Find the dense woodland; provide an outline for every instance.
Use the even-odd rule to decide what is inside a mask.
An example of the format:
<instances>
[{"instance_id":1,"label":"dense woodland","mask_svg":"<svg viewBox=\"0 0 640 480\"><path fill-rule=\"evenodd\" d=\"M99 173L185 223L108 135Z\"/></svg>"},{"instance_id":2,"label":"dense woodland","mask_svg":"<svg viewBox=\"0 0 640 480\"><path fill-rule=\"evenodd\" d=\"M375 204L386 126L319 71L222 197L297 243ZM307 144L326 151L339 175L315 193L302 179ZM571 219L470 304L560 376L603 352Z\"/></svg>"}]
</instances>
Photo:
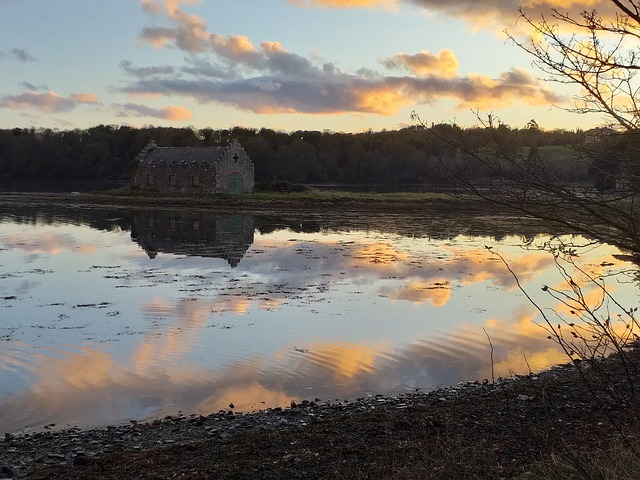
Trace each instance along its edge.
<instances>
[{"instance_id":1,"label":"dense woodland","mask_svg":"<svg viewBox=\"0 0 640 480\"><path fill-rule=\"evenodd\" d=\"M101 125L84 130L18 129L0 130L0 177L128 178L132 161L151 138L160 146L209 146L225 144L231 138L237 138L255 163L256 182L370 184L381 183L390 184L411 183L440 184L446 182L446 175L441 167L443 161L451 168L480 178L487 173L467 162L457 149L430 132L461 133L478 148L489 148L492 139L486 128L460 130L455 126L442 124L430 127L414 126L395 131L365 132L356 134L312 131L279 132L269 129L252 129L237 127L225 130L159 127L134 128L125 126ZM588 132L559 130L542 132L534 122L523 129L512 129L506 126L500 126L511 140L511 145L525 152L532 147L546 159L565 181L578 182L588 181L588 168L576 168L568 147L582 145L588 137Z\"/></svg>"}]
</instances>

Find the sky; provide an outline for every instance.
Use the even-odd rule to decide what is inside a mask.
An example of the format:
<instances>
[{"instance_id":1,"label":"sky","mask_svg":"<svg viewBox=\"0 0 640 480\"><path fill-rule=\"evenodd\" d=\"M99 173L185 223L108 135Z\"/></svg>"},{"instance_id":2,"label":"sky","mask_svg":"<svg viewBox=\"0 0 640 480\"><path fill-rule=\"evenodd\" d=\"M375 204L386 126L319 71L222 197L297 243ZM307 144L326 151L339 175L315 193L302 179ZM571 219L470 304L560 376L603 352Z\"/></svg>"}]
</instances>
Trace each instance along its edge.
<instances>
[{"instance_id":1,"label":"sky","mask_svg":"<svg viewBox=\"0 0 640 480\"><path fill-rule=\"evenodd\" d=\"M609 0L79 0L0 0L0 128L27 128L82 129L101 124L141 126L147 125L222 129L231 127L268 128L282 131L313 130L356 133L366 131L394 130L415 124L411 114L415 111L425 123L454 122L468 127L477 123L477 115L492 114L513 127L522 127L533 118L542 128L588 128L604 124L604 117L579 115L565 111L576 91L548 81L532 64L532 58L506 38L505 30L518 34L523 24L516 22L519 6L535 17L554 8L575 11L596 8L606 14L610 11Z\"/></svg>"}]
</instances>

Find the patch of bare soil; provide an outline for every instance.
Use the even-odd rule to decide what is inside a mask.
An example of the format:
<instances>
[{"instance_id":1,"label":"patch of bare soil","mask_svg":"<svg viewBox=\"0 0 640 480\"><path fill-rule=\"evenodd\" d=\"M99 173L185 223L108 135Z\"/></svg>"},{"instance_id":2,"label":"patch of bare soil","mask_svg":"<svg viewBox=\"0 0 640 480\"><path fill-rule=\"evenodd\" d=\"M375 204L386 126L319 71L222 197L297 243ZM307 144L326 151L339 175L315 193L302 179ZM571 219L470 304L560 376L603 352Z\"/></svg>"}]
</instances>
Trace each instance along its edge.
<instances>
[{"instance_id":1,"label":"patch of bare soil","mask_svg":"<svg viewBox=\"0 0 640 480\"><path fill-rule=\"evenodd\" d=\"M593 368L582 364L583 376L578 375L573 365L555 368L543 373L503 381L460 384L451 388L425 393L421 392L395 397L373 397L346 404L315 401L307 401L284 410L278 409L249 414L234 414L231 410L204 417L170 417L147 424L136 424L99 430L51 432L24 437L7 436L0 444L0 477L39 479L304 479L312 478L387 479L454 479L513 478L527 471L531 465L553 453L563 456L602 449L635 428L624 402L608 394L612 384L601 386L594 371L602 372L604 367ZM617 377L621 366L613 359L606 364L607 378L626 390L629 376Z\"/></svg>"}]
</instances>

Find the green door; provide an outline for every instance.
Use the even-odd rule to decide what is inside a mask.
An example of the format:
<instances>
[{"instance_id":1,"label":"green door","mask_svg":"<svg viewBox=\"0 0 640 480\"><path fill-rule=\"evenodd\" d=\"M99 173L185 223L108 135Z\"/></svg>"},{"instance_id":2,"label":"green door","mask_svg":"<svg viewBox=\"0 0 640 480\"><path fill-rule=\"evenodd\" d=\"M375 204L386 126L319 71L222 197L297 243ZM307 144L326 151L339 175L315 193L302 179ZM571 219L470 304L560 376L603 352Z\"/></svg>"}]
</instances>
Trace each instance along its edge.
<instances>
[{"instance_id":1,"label":"green door","mask_svg":"<svg viewBox=\"0 0 640 480\"><path fill-rule=\"evenodd\" d=\"M243 178L241 174L237 173L231 173L228 178L228 194L243 194Z\"/></svg>"}]
</instances>

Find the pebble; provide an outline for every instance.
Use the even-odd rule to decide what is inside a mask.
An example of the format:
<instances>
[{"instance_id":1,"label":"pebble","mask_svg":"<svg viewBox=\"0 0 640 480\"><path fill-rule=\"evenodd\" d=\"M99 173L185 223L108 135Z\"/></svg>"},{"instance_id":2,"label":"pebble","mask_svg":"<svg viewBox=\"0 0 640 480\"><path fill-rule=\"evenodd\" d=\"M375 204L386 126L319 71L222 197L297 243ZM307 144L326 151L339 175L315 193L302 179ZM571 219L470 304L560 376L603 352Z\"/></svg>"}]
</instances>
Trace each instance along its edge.
<instances>
[{"instance_id":1,"label":"pebble","mask_svg":"<svg viewBox=\"0 0 640 480\"><path fill-rule=\"evenodd\" d=\"M17 434L7 433L0 440L0 478L18 479L25 474L32 465L39 463L72 463L80 465L111 451L135 450L140 451L177 444L189 445L207 438L223 442L227 441L234 432L250 429L282 429L303 428L312 423L319 422L336 415L377 410L387 411L407 409L417 405L433 405L469 395L485 397L494 390L516 380L501 380L494 383L469 382L428 392L417 389L413 392L387 397L380 394L366 396L353 402L331 401L324 402L317 398L312 401L304 400L292 403L290 408L285 409L278 407L250 413L242 413L225 410L207 416L197 415L185 416L181 414L147 422L131 421L124 425L85 430L74 428L52 432L51 427L44 432L29 434ZM526 395L518 395L518 399L523 401L535 399Z\"/></svg>"}]
</instances>

